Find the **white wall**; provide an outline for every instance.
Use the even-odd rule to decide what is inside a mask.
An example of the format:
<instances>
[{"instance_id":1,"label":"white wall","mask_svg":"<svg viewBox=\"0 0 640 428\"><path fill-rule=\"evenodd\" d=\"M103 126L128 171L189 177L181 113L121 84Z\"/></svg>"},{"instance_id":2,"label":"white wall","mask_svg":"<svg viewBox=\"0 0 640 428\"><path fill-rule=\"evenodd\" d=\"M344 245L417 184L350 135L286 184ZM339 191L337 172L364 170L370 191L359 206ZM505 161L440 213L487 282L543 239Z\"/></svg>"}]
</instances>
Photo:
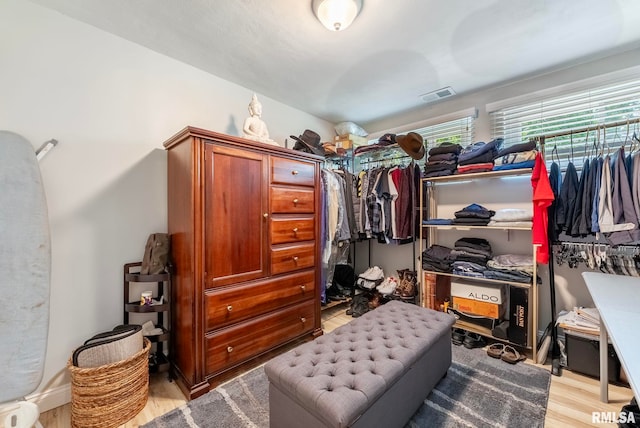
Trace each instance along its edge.
<instances>
[{"instance_id":1,"label":"white wall","mask_svg":"<svg viewBox=\"0 0 640 428\"><path fill-rule=\"evenodd\" d=\"M147 236L151 233L166 231L166 158L162 143L185 126L190 125L238 136L253 91L223 80L32 3L18 0L0 0L0 128L16 132L31 141L35 148L48 139L55 138L60 144L45 156L40 165L48 203L52 243L52 270L49 337L43 381L39 388L43 410L59 405L69 397L66 363L73 349L93 334L110 329L123 321L122 269L124 263L141 260ZM281 143L290 135L299 135L308 127L328 140L334 133L332 124L258 94L263 106L263 116L272 138Z\"/></svg>"},{"instance_id":2,"label":"white wall","mask_svg":"<svg viewBox=\"0 0 640 428\"><path fill-rule=\"evenodd\" d=\"M538 99L556 95L568 91L640 77L640 49L636 49L554 72L546 73L454 98L450 100L378 120L363 125L370 134L379 134L392 129L408 130L413 129L410 124L415 124L430 118L447 115L474 107L478 109L478 117L476 121L476 141L489 141L491 137L488 103L516 104L525 100ZM586 268L570 269L566 265L554 267L557 309L571 309L575 306L592 306L592 301L580 274ZM413 249L411 245L398 246L371 243L371 265L378 265L391 275L398 269L412 266ZM543 329L551 321L551 311L548 272L547 267L542 267L539 272L543 282L539 290L539 328ZM356 254L357 261L356 273L360 273L368 266L369 258L368 243L358 243ZM482 203L482 195L476 187L470 185L466 192L455 195L455 200ZM510 207L496 205L494 209ZM415 266L419 266L419 259Z\"/></svg>"}]
</instances>

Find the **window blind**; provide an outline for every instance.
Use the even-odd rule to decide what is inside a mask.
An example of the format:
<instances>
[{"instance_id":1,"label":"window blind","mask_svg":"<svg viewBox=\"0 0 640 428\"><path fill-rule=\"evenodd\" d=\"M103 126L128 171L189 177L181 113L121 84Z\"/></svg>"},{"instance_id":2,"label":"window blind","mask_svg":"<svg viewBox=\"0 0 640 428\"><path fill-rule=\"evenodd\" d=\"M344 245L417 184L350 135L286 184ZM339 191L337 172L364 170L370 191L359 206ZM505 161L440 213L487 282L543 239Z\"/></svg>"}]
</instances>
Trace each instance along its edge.
<instances>
[{"instance_id":1,"label":"window blind","mask_svg":"<svg viewBox=\"0 0 640 428\"><path fill-rule=\"evenodd\" d=\"M565 160L563 167L571 159L578 168L582 165L584 159L595 154L616 149L629 139L634 131L639 135L638 124L633 122L640 118L640 78L571 93L560 96L500 109L490 113L492 137L504 137L503 147L527 141L531 138L544 135L565 133L567 134L546 140L546 160L551 162L551 151L561 159ZM629 122L617 127L594 130L599 126L617 122ZM586 128L593 128L587 132L575 133L571 131Z\"/></svg>"},{"instance_id":2,"label":"window blind","mask_svg":"<svg viewBox=\"0 0 640 428\"><path fill-rule=\"evenodd\" d=\"M473 142L475 127L475 116L467 116L458 119L444 122L416 129L413 131L419 134L424 138L427 152L431 148L445 142L449 142L459 144L463 147Z\"/></svg>"}]
</instances>

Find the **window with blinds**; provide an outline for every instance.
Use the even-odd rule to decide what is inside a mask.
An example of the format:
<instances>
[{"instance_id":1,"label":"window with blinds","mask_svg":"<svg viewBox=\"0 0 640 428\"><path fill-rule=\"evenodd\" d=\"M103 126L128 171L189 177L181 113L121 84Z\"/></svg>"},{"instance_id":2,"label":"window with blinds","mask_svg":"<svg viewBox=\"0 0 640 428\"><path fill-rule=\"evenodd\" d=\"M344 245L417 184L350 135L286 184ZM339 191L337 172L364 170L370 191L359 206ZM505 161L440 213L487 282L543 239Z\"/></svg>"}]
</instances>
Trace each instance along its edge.
<instances>
[{"instance_id":1,"label":"window with blinds","mask_svg":"<svg viewBox=\"0 0 640 428\"><path fill-rule=\"evenodd\" d=\"M632 140L633 133L640 135L637 119L640 119L640 79L594 88L556 97L500 109L490 113L492 137L504 137L503 147L523 142L538 136L560 134L555 137L546 139L545 149L547 162L560 159L563 167L571 159L579 169L584 159L599 153L611 151ZM598 129L602 125L609 126ZM620 126L610 126L616 123Z\"/></svg>"},{"instance_id":2,"label":"window with blinds","mask_svg":"<svg viewBox=\"0 0 640 428\"><path fill-rule=\"evenodd\" d=\"M475 116L467 116L458 119L427 126L413 130L424 138L427 152L431 148L445 142L449 142L459 144L464 147L473 142L474 132Z\"/></svg>"}]
</instances>

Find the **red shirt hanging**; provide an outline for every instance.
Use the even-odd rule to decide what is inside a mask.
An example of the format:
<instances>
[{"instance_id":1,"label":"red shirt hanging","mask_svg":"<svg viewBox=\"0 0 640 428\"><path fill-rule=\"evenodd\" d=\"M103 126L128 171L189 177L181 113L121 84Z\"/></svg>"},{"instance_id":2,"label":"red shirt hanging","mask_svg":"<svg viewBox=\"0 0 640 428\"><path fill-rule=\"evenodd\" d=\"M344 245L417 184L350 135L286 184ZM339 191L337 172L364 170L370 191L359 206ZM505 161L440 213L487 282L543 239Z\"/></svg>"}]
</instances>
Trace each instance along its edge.
<instances>
[{"instance_id":1,"label":"red shirt hanging","mask_svg":"<svg viewBox=\"0 0 640 428\"><path fill-rule=\"evenodd\" d=\"M536 258L538 263L548 264L549 260L548 225L548 208L552 203L554 199L554 195L550 183L545 163L540 152L535 157L535 163L531 178L533 190L533 216L532 239L533 244L536 245Z\"/></svg>"}]
</instances>

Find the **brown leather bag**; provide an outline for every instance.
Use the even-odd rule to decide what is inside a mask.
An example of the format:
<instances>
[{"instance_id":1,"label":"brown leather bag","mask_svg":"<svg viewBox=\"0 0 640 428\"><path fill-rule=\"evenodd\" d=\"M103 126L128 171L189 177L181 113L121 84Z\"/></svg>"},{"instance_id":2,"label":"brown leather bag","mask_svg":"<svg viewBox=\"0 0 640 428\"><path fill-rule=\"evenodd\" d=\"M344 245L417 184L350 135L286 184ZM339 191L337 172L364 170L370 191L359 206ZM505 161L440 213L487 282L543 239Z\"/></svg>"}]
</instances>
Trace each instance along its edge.
<instances>
[{"instance_id":1,"label":"brown leather bag","mask_svg":"<svg viewBox=\"0 0 640 428\"><path fill-rule=\"evenodd\" d=\"M140 274L158 274L170 271L169 270L170 242L169 233L154 233L149 236L145 248L144 256L142 261Z\"/></svg>"}]
</instances>

